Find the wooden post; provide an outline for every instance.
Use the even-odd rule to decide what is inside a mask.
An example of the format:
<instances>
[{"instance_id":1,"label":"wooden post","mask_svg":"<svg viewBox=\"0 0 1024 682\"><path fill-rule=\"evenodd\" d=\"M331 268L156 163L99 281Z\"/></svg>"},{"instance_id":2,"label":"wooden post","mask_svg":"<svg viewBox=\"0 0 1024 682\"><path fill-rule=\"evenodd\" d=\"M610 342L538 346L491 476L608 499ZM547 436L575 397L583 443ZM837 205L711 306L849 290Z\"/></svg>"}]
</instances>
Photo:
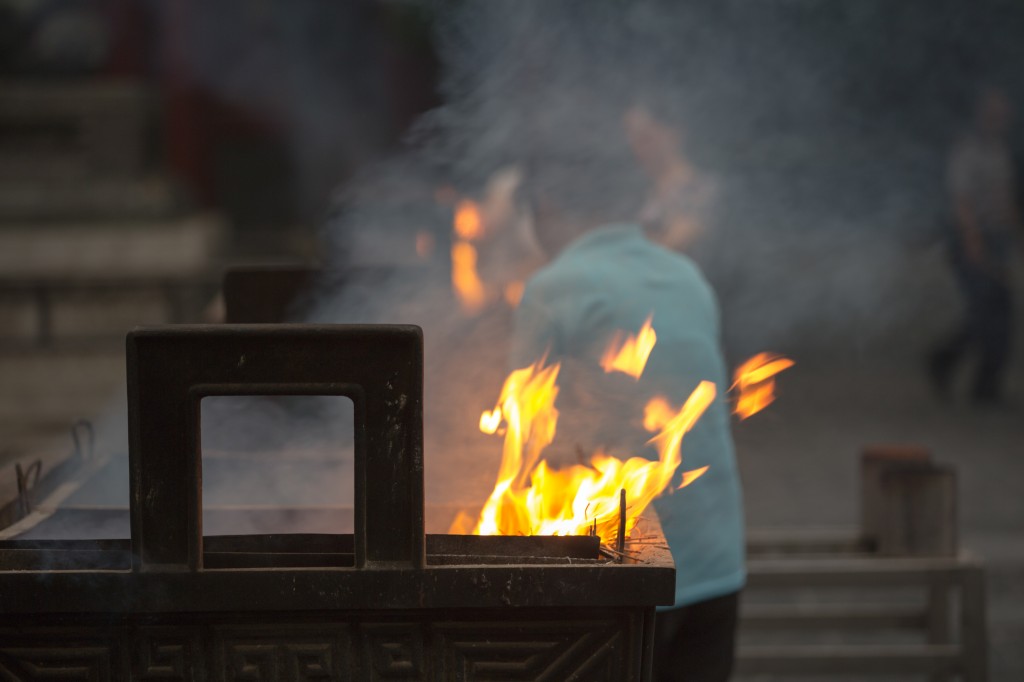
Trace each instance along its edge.
<instances>
[{"instance_id":1,"label":"wooden post","mask_svg":"<svg viewBox=\"0 0 1024 682\"><path fill-rule=\"evenodd\" d=\"M871 445L864 449L861 459L861 527L862 533L869 546L877 548L880 533L887 522L883 508L881 485L882 474L891 466L908 463L930 462L930 452L922 447L911 445L890 445Z\"/></svg>"},{"instance_id":2,"label":"wooden post","mask_svg":"<svg viewBox=\"0 0 1024 682\"><path fill-rule=\"evenodd\" d=\"M884 522L878 534L878 548L881 554L892 556L955 556L957 552L956 476L953 469L924 462L916 462L890 466L882 472L880 489Z\"/></svg>"},{"instance_id":3,"label":"wooden post","mask_svg":"<svg viewBox=\"0 0 1024 682\"><path fill-rule=\"evenodd\" d=\"M930 585L927 594L927 642L932 645L944 645L953 643L951 613L951 592L950 585L945 581ZM931 676L931 682L948 682L951 678L948 674L938 673Z\"/></svg>"},{"instance_id":4,"label":"wooden post","mask_svg":"<svg viewBox=\"0 0 1024 682\"><path fill-rule=\"evenodd\" d=\"M967 569L964 573L962 600L961 607L962 641L964 664L964 682L988 682L988 653L985 574L984 566L978 565Z\"/></svg>"}]
</instances>

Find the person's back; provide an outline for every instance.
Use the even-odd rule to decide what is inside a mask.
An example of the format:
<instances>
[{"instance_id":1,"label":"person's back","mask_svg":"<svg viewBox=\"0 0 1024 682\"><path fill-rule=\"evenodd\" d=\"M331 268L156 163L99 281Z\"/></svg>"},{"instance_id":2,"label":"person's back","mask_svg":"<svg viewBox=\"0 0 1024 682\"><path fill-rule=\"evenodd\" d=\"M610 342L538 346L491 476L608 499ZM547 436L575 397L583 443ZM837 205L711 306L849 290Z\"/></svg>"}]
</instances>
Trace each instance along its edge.
<instances>
[{"instance_id":1,"label":"person's back","mask_svg":"<svg viewBox=\"0 0 1024 682\"><path fill-rule=\"evenodd\" d=\"M650 242L638 226L616 225L597 229L581 237L529 280L517 316L512 355L513 363L523 367L548 352L550 360L572 358L598 366L599 357L616 331L638 330L650 315L658 339L637 387L650 397L661 394L679 406L702 379L715 382L719 396L683 441L682 452L686 470L709 465L708 473L684 491L664 495L654 503L675 560L677 572L676 607L738 591L744 583L742 506L725 398L726 374L719 347L719 317L713 293L696 266L687 258ZM633 440L634 454L654 456L653 451L644 452L643 440ZM637 415L622 415L622 429L628 429L626 422ZM608 430L608 424L595 424L595 429ZM643 404L632 406L642 413Z\"/></svg>"},{"instance_id":2,"label":"person's back","mask_svg":"<svg viewBox=\"0 0 1024 682\"><path fill-rule=\"evenodd\" d=\"M555 466L577 460L598 448L617 456L657 456L644 425L644 409L649 400L660 395L678 409L702 380L717 386L717 397L681 442L682 467L654 505L676 564L677 587L674 604L657 614L655 633L655 679L694 682L725 682L731 673L738 611L738 597L745 580L742 502L726 403L726 373L719 345L719 313L711 289L693 262L665 247L677 246L675 230L635 225L651 183L640 172L622 130L609 129L587 146L549 144L525 167L518 193L540 250L552 261L528 279L516 316L509 361L517 369L547 356L548 362L560 362L557 431L544 456ZM658 339L639 380L621 372L604 373L600 358L618 333L637 334L649 316ZM707 466L707 472L684 490L678 490L683 472Z\"/></svg>"},{"instance_id":3,"label":"person's back","mask_svg":"<svg viewBox=\"0 0 1024 682\"><path fill-rule=\"evenodd\" d=\"M963 136L953 148L947 167L947 184L952 195L970 205L979 230L985 233L998 232L1008 232L1013 228L1016 218L1014 206L1014 172L1008 143L1003 139L982 135L972 130Z\"/></svg>"}]
</instances>

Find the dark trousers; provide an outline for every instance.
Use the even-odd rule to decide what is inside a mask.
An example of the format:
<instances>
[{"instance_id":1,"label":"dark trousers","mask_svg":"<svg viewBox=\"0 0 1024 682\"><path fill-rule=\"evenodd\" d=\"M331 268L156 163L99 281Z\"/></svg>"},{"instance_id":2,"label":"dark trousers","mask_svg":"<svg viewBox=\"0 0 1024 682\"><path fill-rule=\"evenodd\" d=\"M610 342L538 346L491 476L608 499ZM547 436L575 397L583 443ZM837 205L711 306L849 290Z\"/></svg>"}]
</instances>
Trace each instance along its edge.
<instances>
[{"instance_id":1,"label":"dark trousers","mask_svg":"<svg viewBox=\"0 0 1024 682\"><path fill-rule=\"evenodd\" d=\"M656 614L654 640L654 682L726 682L730 677L733 666L739 605L739 591L731 594Z\"/></svg>"},{"instance_id":2,"label":"dark trousers","mask_svg":"<svg viewBox=\"0 0 1024 682\"><path fill-rule=\"evenodd\" d=\"M998 399L1002 388L1002 376L1009 358L1012 334L1012 297L1005 270L1001 267L980 267L969 262L960 249L955 249L952 260L958 283L966 301L966 315L961 325L933 351L932 361L937 371L949 375L968 354L973 352L977 357L977 366L971 396L980 401Z\"/></svg>"}]
</instances>

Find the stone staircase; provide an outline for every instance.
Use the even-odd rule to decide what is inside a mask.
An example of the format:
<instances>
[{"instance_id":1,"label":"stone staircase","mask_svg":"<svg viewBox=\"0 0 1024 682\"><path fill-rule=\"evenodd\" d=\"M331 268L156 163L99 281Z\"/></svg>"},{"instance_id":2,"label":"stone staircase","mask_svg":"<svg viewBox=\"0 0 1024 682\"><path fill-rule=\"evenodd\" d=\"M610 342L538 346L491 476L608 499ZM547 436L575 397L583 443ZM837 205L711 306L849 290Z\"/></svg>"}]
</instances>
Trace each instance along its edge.
<instances>
[{"instance_id":1,"label":"stone staircase","mask_svg":"<svg viewBox=\"0 0 1024 682\"><path fill-rule=\"evenodd\" d=\"M75 418L97 416L124 388L123 333L136 325L196 321L216 286L225 228L219 215L195 212L153 159L155 119L151 94L139 83L120 81L46 82L0 82L0 479L7 478L6 469L42 450L67 450L67 429Z\"/></svg>"}]
</instances>

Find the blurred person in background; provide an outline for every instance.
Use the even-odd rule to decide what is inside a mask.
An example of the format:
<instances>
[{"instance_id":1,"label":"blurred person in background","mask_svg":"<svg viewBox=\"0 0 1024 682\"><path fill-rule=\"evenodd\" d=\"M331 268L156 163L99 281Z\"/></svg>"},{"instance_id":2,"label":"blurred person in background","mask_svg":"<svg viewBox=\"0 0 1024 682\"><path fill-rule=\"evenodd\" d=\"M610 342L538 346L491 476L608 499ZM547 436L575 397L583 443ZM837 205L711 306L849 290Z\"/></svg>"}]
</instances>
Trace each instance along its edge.
<instances>
[{"instance_id":1,"label":"blurred person in background","mask_svg":"<svg viewBox=\"0 0 1024 682\"><path fill-rule=\"evenodd\" d=\"M704 215L714 199L715 185L707 176L696 169L683 154L682 129L667 125L660 117L656 117L647 104L639 104L629 108L624 117L624 125L631 150L652 185L639 216L641 223L672 233L671 248L684 251L696 241L703 230Z\"/></svg>"},{"instance_id":2,"label":"blurred person in background","mask_svg":"<svg viewBox=\"0 0 1024 682\"><path fill-rule=\"evenodd\" d=\"M510 287L520 288L525 280L546 262L547 258L537 241L530 213L523 208L517 198L523 179L523 170L519 165L510 164L501 167L491 174L478 197L484 236L478 241L480 274L492 291L505 292Z\"/></svg>"},{"instance_id":3,"label":"blurred person in background","mask_svg":"<svg viewBox=\"0 0 1024 682\"><path fill-rule=\"evenodd\" d=\"M952 148L947 167L947 185L951 197L954 228L951 243L951 262L966 303L966 316L955 332L935 347L929 357L929 378L936 393L943 398L948 398L956 370L969 353L978 355L971 395L974 404L982 406L998 405L1003 401L1003 374L1009 358L1012 328L1012 302L1009 274L1012 253L1022 223L1015 196L1015 178L1008 138L1012 111L1008 97L1001 90L987 89L978 97L973 125Z\"/></svg>"},{"instance_id":4,"label":"blurred person in background","mask_svg":"<svg viewBox=\"0 0 1024 682\"><path fill-rule=\"evenodd\" d=\"M703 379L713 381L719 391L715 401L684 440L682 450L687 469L709 465L709 472L688 489L658 498L654 504L677 567L675 603L658 614L655 635L655 680L726 681L732 669L740 590L745 582L742 498L730 428L725 365L719 339L719 311L714 294L694 262L673 250L692 236L681 221L660 221L646 228L638 222L650 185L623 138L619 150L613 140L575 154L551 155L523 169L519 195L530 210L536 241L551 260L528 279L515 319L511 353L511 366L524 367L546 354L549 362L562 361L559 401L560 419L551 459L570 458L581 442L640 455L649 436L638 425L645 399L661 394L679 406ZM610 339L619 330L637 331L651 315L658 339L641 379L601 372L599 360ZM580 415L575 429L571 414Z\"/></svg>"}]
</instances>

